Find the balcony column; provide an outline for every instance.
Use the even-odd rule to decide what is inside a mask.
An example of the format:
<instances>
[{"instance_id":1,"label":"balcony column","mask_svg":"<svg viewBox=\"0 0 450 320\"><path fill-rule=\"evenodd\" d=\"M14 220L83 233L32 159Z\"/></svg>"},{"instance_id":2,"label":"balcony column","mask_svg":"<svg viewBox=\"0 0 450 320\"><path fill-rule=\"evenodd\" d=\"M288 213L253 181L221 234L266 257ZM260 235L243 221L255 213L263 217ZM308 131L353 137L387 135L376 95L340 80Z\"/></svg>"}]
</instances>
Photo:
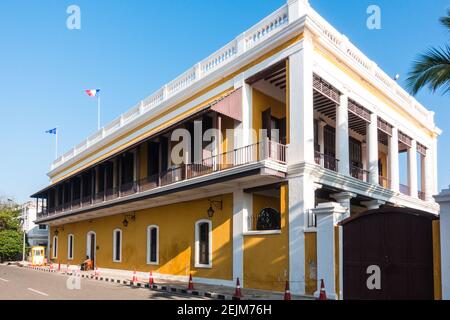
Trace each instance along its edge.
<instances>
[{"instance_id":1,"label":"balcony column","mask_svg":"<svg viewBox=\"0 0 450 320\"><path fill-rule=\"evenodd\" d=\"M99 181L100 183L99 176L100 178L99 172L100 167L98 166L96 166L94 170L95 172L95 183L94 192L94 196L96 196L96 195L99 191Z\"/></svg>"},{"instance_id":2,"label":"balcony column","mask_svg":"<svg viewBox=\"0 0 450 320\"><path fill-rule=\"evenodd\" d=\"M290 142L288 150L288 161L292 164L301 162L314 163L314 137L313 82L313 72L312 68L313 64L313 47L310 33L305 32L302 50L294 53L289 56L288 67L288 88L290 88L288 94L289 116L289 132Z\"/></svg>"},{"instance_id":3,"label":"balcony column","mask_svg":"<svg viewBox=\"0 0 450 320\"><path fill-rule=\"evenodd\" d=\"M117 188L118 184L118 159L117 157L113 159L113 188Z\"/></svg>"},{"instance_id":4,"label":"balcony column","mask_svg":"<svg viewBox=\"0 0 450 320\"><path fill-rule=\"evenodd\" d=\"M379 157L378 152L378 135L377 116L375 113L371 113L370 118L371 122L367 126L367 152L368 168L369 174L368 181L369 183L379 185L379 174L378 161Z\"/></svg>"},{"instance_id":5,"label":"balcony column","mask_svg":"<svg viewBox=\"0 0 450 320\"><path fill-rule=\"evenodd\" d=\"M325 121L319 119L318 126L318 143L320 148L319 152L322 154L326 153L325 152L324 137L324 129L326 125L327 125Z\"/></svg>"},{"instance_id":6,"label":"balcony column","mask_svg":"<svg viewBox=\"0 0 450 320\"><path fill-rule=\"evenodd\" d=\"M433 167L432 150L429 148L426 149L426 154L424 157L423 174L423 178L421 179L425 180L422 183L424 187L422 191L425 193L425 200L427 201L431 201L434 192L433 191L433 177L434 179L433 171Z\"/></svg>"},{"instance_id":7,"label":"balcony column","mask_svg":"<svg viewBox=\"0 0 450 320\"><path fill-rule=\"evenodd\" d=\"M91 196L91 202L92 204L95 196L96 179L95 170L94 167L91 171L91 188L90 192Z\"/></svg>"},{"instance_id":8,"label":"balcony column","mask_svg":"<svg viewBox=\"0 0 450 320\"><path fill-rule=\"evenodd\" d=\"M410 192L410 196L418 198L418 187L417 166L417 145L416 140L411 140L411 146L408 150L407 156L408 162L408 175L407 173L408 180L408 184Z\"/></svg>"},{"instance_id":9,"label":"balcony column","mask_svg":"<svg viewBox=\"0 0 450 320\"><path fill-rule=\"evenodd\" d=\"M336 136L335 134L336 142L335 141L336 149L336 158L339 160L338 165L338 172L342 174L348 175L350 171L349 148L349 133L348 110L348 95L345 93L340 96L340 105L336 107Z\"/></svg>"},{"instance_id":10,"label":"balcony column","mask_svg":"<svg viewBox=\"0 0 450 320\"><path fill-rule=\"evenodd\" d=\"M389 147L388 158L388 165L390 184L390 189L395 192L399 192L399 161L398 138L398 129L394 127L392 129L392 135L389 139L388 143Z\"/></svg>"},{"instance_id":11,"label":"balcony column","mask_svg":"<svg viewBox=\"0 0 450 320\"><path fill-rule=\"evenodd\" d=\"M84 179L83 178L83 174L81 174L80 177L80 206L82 205L83 201L84 194L83 193L83 183Z\"/></svg>"}]
</instances>

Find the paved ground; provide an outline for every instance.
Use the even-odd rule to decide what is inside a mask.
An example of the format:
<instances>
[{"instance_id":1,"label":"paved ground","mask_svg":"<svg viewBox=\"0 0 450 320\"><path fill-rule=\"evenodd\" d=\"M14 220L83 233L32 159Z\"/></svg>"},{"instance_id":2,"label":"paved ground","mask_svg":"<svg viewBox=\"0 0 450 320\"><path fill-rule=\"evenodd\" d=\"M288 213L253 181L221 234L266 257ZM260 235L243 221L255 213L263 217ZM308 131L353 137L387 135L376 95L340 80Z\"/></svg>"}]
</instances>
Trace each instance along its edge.
<instances>
[{"instance_id":1,"label":"paved ground","mask_svg":"<svg viewBox=\"0 0 450 320\"><path fill-rule=\"evenodd\" d=\"M41 272L20 267L0 265L0 300L149 300L181 300L185 299L196 300L202 299L193 297L178 295L167 292L152 291L144 288L134 288L124 285L86 279L81 279L81 289L68 290L66 283L69 277L61 274Z\"/></svg>"}]
</instances>

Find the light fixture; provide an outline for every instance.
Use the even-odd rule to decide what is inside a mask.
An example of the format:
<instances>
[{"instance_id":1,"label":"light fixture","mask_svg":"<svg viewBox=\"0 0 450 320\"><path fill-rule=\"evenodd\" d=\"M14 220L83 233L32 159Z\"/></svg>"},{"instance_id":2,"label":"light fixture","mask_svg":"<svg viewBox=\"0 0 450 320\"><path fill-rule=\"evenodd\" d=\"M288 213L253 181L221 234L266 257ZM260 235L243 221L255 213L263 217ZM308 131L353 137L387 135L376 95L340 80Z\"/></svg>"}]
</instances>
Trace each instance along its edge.
<instances>
[{"instance_id":1,"label":"light fixture","mask_svg":"<svg viewBox=\"0 0 450 320\"><path fill-rule=\"evenodd\" d=\"M222 210L222 200L219 201L215 200L208 199L208 200L210 204L209 208L207 209L207 213L209 218L212 218L215 212L214 208L213 210L213 206L214 206L219 209Z\"/></svg>"},{"instance_id":2,"label":"light fixture","mask_svg":"<svg viewBox=\"0 0 450 320\"><path fill-rule=\"evenodd\" d=\"M55 229L54 234L56 236L58 236L59 232L58 229Z\"/></svg>"},{"instance_id":3,"label":"light fixture","mask_svg":"<svg viewBox=\"0 0 450 320\"><path fill-rule=\"evenodd\" d=\"M208 217L211 218L213 217L215 211L214 210L212 207L213 206L210 206L207 211Z\"/></svg>"},{"instance_id":4,"label":"light fixture","mask_svg":"<svg viewBox=\"0 0 450 320\"><path fill-rule=\"evenodd\" d=\"M124 220L122 222L123 226L126 227L127 227L129 223L128 219L132 220L130 221L135 221L136 217L135 218L135 213L131 214L133 215L125 215Z\"/></svg>"}]
</instances>

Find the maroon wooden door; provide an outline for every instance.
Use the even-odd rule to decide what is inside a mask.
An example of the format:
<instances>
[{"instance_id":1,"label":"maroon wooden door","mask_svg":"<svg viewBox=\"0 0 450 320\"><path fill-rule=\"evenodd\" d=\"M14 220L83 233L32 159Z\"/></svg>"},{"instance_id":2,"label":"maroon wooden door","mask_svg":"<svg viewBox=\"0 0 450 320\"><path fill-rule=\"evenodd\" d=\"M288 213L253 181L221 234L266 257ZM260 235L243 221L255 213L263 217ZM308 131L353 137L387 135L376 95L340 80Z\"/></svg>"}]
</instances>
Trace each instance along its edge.
<instances>
[{"instance_id":1,"label":"maroon wooden door","mask_svg":"<svg viewBox=\"0 0 450 320\"><path fill-rule=\"evenodd\" d=\"M372 211L368 214L364 214L343 223L343 293L344 299L380 299L384 300L415 299L434 299L433 268L432 225L432 220L427 216L408 213L405 209L394 209L390 212L383 208L379 213ZM371 265L380 266L381 276L381 290L369 290L367 286L367 280L371 274L367 274L367 268Z\"/></svg>"}]
</instances>

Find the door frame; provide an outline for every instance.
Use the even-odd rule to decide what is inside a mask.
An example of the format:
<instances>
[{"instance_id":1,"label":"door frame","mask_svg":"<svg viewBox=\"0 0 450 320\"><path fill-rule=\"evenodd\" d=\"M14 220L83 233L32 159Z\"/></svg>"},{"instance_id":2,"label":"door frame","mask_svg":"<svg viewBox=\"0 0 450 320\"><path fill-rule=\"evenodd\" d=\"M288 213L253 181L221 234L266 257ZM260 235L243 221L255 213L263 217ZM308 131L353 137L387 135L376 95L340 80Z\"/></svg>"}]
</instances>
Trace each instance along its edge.
<instances>
[{"instance_id":1,"label":"door frame","mask_svg":"<svg viewBox=\"0 0 450 320\"><path fill-rule=\"evenodd\" d=\"M90 257L91 257L90 250L91 252L91 237L93 234L94 238L94 247L93 245L94 250L93 257L94 257L93 266L95 269L97 261L96 256L96 250L97 244L96 246L97 240L96 233L93 231L89 231L87 234L86 251L86 255Z\"/></svg>"}]
</instances>

